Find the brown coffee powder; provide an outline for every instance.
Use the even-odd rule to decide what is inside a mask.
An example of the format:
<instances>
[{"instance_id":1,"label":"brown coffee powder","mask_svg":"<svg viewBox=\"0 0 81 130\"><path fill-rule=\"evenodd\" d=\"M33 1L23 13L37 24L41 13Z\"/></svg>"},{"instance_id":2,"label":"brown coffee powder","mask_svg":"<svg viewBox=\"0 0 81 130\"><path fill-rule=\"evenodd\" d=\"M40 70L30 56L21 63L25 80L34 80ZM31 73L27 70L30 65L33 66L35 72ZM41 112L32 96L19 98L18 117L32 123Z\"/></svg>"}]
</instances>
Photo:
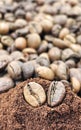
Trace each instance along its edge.
<instances>
[{"instance_id":1,"label":"brown coffee powder","mask_svg":"<svg viewBox=\"0 0 81 130\"><path fill-rule=\"evenodd\" d=\"M63 101L59 106L55 107L52 108L47 105L47 102L43 105L41 107L35 108L31 107L25 100L23 94L23 88L26 82L34 81L42 85L46 92L47 93L48 88L51 82L43 79L37 78L33 78L35 79L30 79L16 86L15 88L11 89L7 92L0 95L0 130L81 130L81 99L72 92L70 86L67 86L66 84L66 95Z\"/></svg>"}]
</instances>

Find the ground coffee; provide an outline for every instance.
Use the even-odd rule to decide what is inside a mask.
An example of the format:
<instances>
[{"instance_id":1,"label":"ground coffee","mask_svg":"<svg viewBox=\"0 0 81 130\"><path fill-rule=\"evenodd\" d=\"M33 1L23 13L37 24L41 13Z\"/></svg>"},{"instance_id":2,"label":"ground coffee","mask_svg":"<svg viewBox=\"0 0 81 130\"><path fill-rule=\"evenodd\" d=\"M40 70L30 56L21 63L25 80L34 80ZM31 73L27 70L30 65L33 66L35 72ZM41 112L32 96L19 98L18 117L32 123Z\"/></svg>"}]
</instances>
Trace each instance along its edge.
<instances>
[{"instance_id":1,"label":"ground coffee","mask_svg":"<svg viewBox=\"0 0 81 130\"><path fill-rule=\"evenodd\" d=\"M32 82L34 82L38 83L43 86L44 89L47 95L47 93L48 89L51 82L51 81L46 80L38 78L33 78L35 79L29 79L26 81L22 83L17 85L15 88L11 89L6 93L2 93L0 96L0 130L81 130L81 98L80 98L71 91L71 87L69 86L67 82L65 83L66 93L65 97L62 103L57 106L52 108L47 105L47 102L43 105L37 108L34 108L28 104L27 103L24 98L23 93L23 89L26 83L34 81ZM64 81L63 82L64 84Z\"/></svg>"}]
</instances>

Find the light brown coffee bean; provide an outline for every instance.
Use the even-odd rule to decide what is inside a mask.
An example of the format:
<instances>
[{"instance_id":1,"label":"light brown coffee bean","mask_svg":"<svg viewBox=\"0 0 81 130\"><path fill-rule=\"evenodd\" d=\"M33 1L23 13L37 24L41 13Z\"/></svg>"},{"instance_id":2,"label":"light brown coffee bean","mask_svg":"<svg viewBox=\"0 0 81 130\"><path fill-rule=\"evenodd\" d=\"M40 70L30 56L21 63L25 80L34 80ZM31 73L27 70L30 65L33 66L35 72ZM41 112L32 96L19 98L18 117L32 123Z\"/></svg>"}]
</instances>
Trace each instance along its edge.
<instances>
[{"instance_id":1,"label":"light brown coffee bean","mask_svg":"<svg viewBox=\"0 0 81 130\"><path fill-rule=\"evenodd\" d=\"M59 79L63 80L67 80L68 78L68 69L65 63L61 61L57 61L57 66L56 75Z\"/></svg>"},{"instance_id":2,"label":"light brown coffee bean","mask_svg":"<svg viewBox=\"0 0 81 130\"><path fill-rule=\"evenodd\" d=\"M25 99L27 102L28 103L32 106L34 107L38 107L42 105L46 100L46 96L45 92L43 88L40 84L34 82L30 82L26 84L24 88L23 94L24 94Z\"/></svg>"},{"instance_id":3,"label":"light brown coffee bean","mask_svg":"<svg viewBox=\"0 0 81 130\"><path fill-rule=\"evenodd\" d=\"M45 18L42 22L41 20L41 24L44 31L47 32L51 31L51 30L53 26L52 22L46 19Z\"/></svg>"},{"instance_id":4,"label":"light brown coffee bean","mask_svg":"<svg viewBox=\"0 0 81 130\"><path fill-rule=\"evenodd\" d=\"M42 53L38 56L48 59L50 62L49 58L48 53L44 53L46 52Z\"/></svg>"},{"instance_id":5,"label":"light brown coffee bean","mask_svg":"<svg viewBox=\"0 0 81 130\"><path fill-rule=\"evenodd\" d=\"M55 60L60 60L61 56L61 50L59 48L55 47L54 47L50 49L48 53L48 55L51 61L53 62Z\"/></svg>"},{"instance_id":6,"label":"light brown coffee bean","mask_svg":"<svg viewBox=\"0 0 81 130\"><path fill-rule=\"evenodd\" d=\"M22 49L26 48L27 44L26 39L22 37L18 37L15 41L15 47L20 50L24 50Z\"/></svg>"},{"instance_id":7,"label":"light brown coffee bean","mask_svg":"<svg viewBox=\"0 0 81 130\"><path fill-rule=\"evenodd\" d=\"M7 46L7 47L12 45L14 42L14 40L9 36L2 36L1 39L1 43L2 41L3 45Z\"/></svg>"},{"instance_id":8,"label":"light brown coffee bean","mask_svg":"<svg viewBox=\"0 0 81 130\"><path fill-rule=\"evenodd\" d=\"M68 28L64 28L60 31L59 38L64 39L64 37L70 33Z\"/></svg>"},{"instance_id":9,"label":"light brown coffee bean","mask_svg":"<svg viewBox=\"0 0 81 130\"><path fill-rule=\"evenodd\" d=\"M60 82L56 81L53 81L50 85L49 89L48 90L48 105L52 107L59 105L61 103L62 103L63 100L66 93L65 87L63 83L59 81Z\"/></svg>"},{"instance_id":10,"label":"light brown coffee bean","mask_svg":"<svg viewBox=\"0 0 81 130\"><path fill-rule=\"evenodd\" d=\"M81 46L78 44L72 44L69 46L74 52L78 53L81 52Z\"/></svg>"},{"instance_id":11,"label":"light brown coffee bean","mask_svg":"<svg viewBox=\"0 0 81 130\"><path fill-rule=\"evenodd\" d=\"M71 47L69 46L73 44L73 46L76 42L76 39L71 35L69 34L64 37L64 41L65 41L68 47Z\"/></svg>"},{"instance_id":12,"label":"light brown coffee bean","mask_svg":"<svg viewBox=\"0 0 81 130\"><path fill-rule=\"evenodd\" d=\"M8 73L10 76L11 77L15 80L21 79L21 68L18 62L16 61L11 61L13 62L9 63L7 69Z\"/></svg>"},{"instance_id":13,"label":"light brown coffee bean","mask_svg":"<svg viewBox=\"0 0 81 130\"><path fill-rule=\"evenodd\" d=\"M41 42L41 39L39 35L35 33L31 33L33 34L29 34L27 37L27 39L28 47L36 49L40 46Z\"/></svg>"},{"instance_id":14,"label":"light brown coffee bean","mask_svg":"<svg viewBox=\"0 0 81 130\"><path fill-rule=\"evenodd\" d=\"M62 25L66 24L67 20L67 16L62 14L58 14L60 15L56 15L52 18L54 18L54 23L61 25Z\"/></svg>"},{"instance_id":15,"label":"light brown coffee bean","mask_svg":"<svg viewBox=\"0 0 81 130\"><path fill-rule=\"evenodd\" d=\"M80 91L81 87L80 83L78 79L74 77L72 77L71 80L72 84L72 88L73 92L78 93Z\"/></svg>"},{"instance_id":16,"label":"light brown coffee bean","mask_svg":"<svg viewBox=\"0 0 81 130\"><path fill-rule=\"evenodd\" d=\"M29 25L29 32L31 33L35 33L39 34L42 33L42 27L40 23L35 22L31 22Z\"/></svg>"},{"instance_id":17,"label":"light brown coffee bean","mask_svg":"<svg viewBox=\"0 0 81 130\"><path fill-rule=\"evenodd\" d=\"M54 45L59 48L63 49L67 47L67 45L65 41L58 38L53 38L53 45Z\"/></svg>"},{"instance_id":18,"label":"light brown coffee bean","mask_svg":"<svg viewBox=\"0 0 81 130\"><path fill-rule=\"evenodd\" d=\"M2 92L6 91L14 86L14 83L12 79L8 77L3 77L1 78L0 79L0 92Z\"/></svg>"},{"instance_id":19,"label":"light brown coffee bean","mask_svg":"<svg viewBox=\"0 0 81 130\"><path fill-rule=\"evenodd\" d=\"M36 54L37 53L35 49L33 48L24 48L26 49L22 49L24 50L22 51L24 55L31 54Z\"/></svg>"},{"instance_id":20,"label":"light brown coffee bean","mask_svg":"<svg viewBox=\"0 0 81 130\"><path fill-rule=\"evenodd\" d=\"M16 19L15 24L16 29L17 28L21 28L26 26L27 25L27 21L23 19L19 18L20 19Z\"/></svg>"},{"instance_id":21,"label":"light brown coffee bean","mask_svg":"<svg viewBox=\"0 0 81 130\"><path fill-rule=\"evenodd\" d=\"M15 31L15 34L18 36L16 37L21 37L27 35L29 31L28 27L26 26L27 27L20 28Z\"/></svg>"},{"instance_id":22,"label":"light brown coffee bean","mask_svg":"<svg viewBox=\"0 0 81 130\"><path fill-rule=\"evenodd\" d=\"M50 68L43 66L39 66L41 67L36 68L36 70L35 70L37 75L42 78L49 80L53 80L54 78L54 73Z\"/></svg>"},{"instance_id":23,"label":"light brown coffee bean","mask_svg":"<svg viewBox=\"0 0 81 130\"><path fill-rule=\"evenodd\" d=\"M8 34L9 30L9 26L8 23L4 22L0 22L0 34Z\"/></svg>"}]
</instances>

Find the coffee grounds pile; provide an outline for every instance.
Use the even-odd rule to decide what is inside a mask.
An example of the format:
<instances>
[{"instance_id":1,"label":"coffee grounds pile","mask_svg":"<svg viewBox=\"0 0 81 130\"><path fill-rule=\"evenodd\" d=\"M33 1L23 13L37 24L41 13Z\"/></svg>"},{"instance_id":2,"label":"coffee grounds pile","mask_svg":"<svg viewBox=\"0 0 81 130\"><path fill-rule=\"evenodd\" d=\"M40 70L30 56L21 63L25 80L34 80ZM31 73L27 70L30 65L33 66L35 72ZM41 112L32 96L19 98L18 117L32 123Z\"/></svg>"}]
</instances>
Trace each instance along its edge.
<instances>
[{"instance_id":1,"label":"coffee grounds pile","mask_svg":"<svg viewBox=\"0 0 81 130\"><path fill-rule=\"evenodd\" d=\"M51 108L46 103L40 107L36 108L31 107L25 100L23 94L23 88L26 83L32 81L36 82L42 85L46 92L46 95L49 86L51 82L43 79L37 78L33 78L35 79L30 79L16 86L15 88L11 89L6 93L1 94L0 97L0 130L81 130L81 99L77 96L71 91L71 87L67 85L65 85L66 87L66 95L62 103L56 107Z\"/></svg>"}]
</instances>

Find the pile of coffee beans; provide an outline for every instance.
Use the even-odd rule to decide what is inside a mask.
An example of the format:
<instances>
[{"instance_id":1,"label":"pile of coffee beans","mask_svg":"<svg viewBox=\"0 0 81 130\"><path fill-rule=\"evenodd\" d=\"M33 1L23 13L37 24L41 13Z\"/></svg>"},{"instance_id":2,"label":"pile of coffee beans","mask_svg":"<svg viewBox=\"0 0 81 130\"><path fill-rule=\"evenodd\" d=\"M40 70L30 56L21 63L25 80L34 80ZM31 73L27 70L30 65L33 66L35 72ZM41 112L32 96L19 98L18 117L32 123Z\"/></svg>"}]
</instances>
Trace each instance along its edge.
<instances>
[{"instance_id":1,"label":"pile of coffee beans","mask_svg":"<svg viewBox=\"0 0 81 130\"><path fill-rule=\"evenodd\" d=\"M0 3L0 93L1 93L13 87L19 83L27 79L35 77L41 77L41 78L53 81L58 81L65 80L71 83L72 85L72 89L75 93L80 95L81 96L81 64L81 0L1 0ZM57 97L56 93L58 92L59 84L61 84L60 85L62 90L60 90L59 89L61 100L63 97L61 93L63 89L63 95L64 95L65 90L62 84L60 83L58 84L55 83L54 86L49 88L49 91L51 90L50 89L54 89L54 94L53 92L49 92L48 96L50 100L48 100L48 104L51 105L51 106L57 104L51 103L51 100L55 101L56 97ZM39 105L38 106L44 102L46 97L44 93L44 99L41 99L39 94L38 93L39 97L37 96L36 95L36 99L32 99L37 103L31 105L35 106ZM25 89L29 89L26 92L30 95L32 95L33 91L34 91L31 84ZM40 90L42 95L44 92L40 85ZM58 97L58 101L59 103L59 99Z\"/></svg>"}]
</instances>

